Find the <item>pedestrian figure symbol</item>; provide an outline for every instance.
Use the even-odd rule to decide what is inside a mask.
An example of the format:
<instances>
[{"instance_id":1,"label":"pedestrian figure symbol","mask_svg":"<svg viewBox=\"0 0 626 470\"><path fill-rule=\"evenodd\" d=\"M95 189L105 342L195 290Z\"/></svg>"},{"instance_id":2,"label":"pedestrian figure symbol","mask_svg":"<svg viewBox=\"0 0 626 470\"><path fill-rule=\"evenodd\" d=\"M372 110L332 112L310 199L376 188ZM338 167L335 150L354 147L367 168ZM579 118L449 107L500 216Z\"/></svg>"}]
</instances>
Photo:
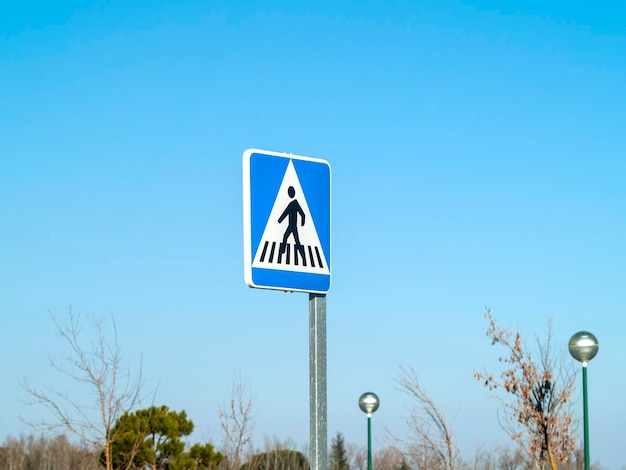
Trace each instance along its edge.
<instances>
[{"instance_id":1,"label":"pedestrian figure symbol","mask_svg":"<svg viewBox=\"0 0 626 470\"><path fill-rule=\"evenodd\" d=\"M283 240L280 245L279 254L279 260L288 248L287 242L290 236L293 236L295 244L295 248L305 262L304 246L301 244L298 232L298 215L300 215L301 222L301 226L304 226L305 222L305 215L297 199L295 199L295 190L293 186L288 187L288 195L292 200L285 209L278 219L278 223L282 223L284 219L288 217L288 225L284 233ZM296 265L297 263L297 255L294 253L296 257Z\"/></svg>"}]
</instances>

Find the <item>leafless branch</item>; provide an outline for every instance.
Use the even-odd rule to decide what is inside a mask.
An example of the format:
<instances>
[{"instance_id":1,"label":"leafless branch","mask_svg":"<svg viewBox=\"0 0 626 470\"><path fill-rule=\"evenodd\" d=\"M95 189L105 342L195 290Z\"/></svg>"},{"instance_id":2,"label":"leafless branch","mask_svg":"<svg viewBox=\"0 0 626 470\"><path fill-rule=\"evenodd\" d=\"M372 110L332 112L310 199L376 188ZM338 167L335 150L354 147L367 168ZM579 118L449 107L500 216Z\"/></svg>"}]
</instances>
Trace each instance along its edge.
<instances>
[{"instance_id":1,"label":"leafless branch","mask_svg":"<svg viewBox=\"0 0 626 470\"><path fill-rule=\"evenodd\" d=\"M388 431L395 445L404 449L405 455L419 467L445 470L455 470L460 465L459 456L460 452L454 438L453 432L444 415L434 401L424 389L418 379L417 374L413 368L400 367L401 373L396 382L398 389L414 399L414 403L411 407L407 419L407 424L412 434L409 440L399 438Z\"/></svg>"},{"instance_id":2,"label":"leafless branch","mask_svg":"<svg viewBox=\"0 0 626 470\"><path fill-rule=\"evenodd\" d=\"M233 379L229 392L229 400L227 405L220 406L219 411L219 417L222 434L223 450L226 457L224 464L227 470L239 470L242 462L242 455L245 448L250 444L254 427L253 412L252 414L254 402L251 393L249 384L245 383L240 375Z\"/></svg>"},{"instance_id":3,"label":"leafless branch","mask_svg":"<svg viewBox=\"0 0 626 470\"><path fill-rule=\"evenodd\" d=\"M70 308L67 322L63 323L58 318L51 314L57 333L67 348L60 361L50 357L50 364L60 375L86 389L92 401L80 402L68 392L51 387L36 388L25 380L22 385L28 397L26 403L34 405L41 405L50 411L53 418L48 421L34 422L23 420L35 429L46 433L60 429L64 429L74 434L82 441L106 450L107 469L110 469L110 445L116 436L112 435L112 429L117 418L125 412L134 408L141 400L142 378L141 364L138 372L133 375L121 365L122 359L121 352L117 339L116 323L111 319L112 328L111 343L107 340L103 318L87 317L95 338L88 346L83 343L79 316L74 314Z\"/></svg>"}]
</instances>

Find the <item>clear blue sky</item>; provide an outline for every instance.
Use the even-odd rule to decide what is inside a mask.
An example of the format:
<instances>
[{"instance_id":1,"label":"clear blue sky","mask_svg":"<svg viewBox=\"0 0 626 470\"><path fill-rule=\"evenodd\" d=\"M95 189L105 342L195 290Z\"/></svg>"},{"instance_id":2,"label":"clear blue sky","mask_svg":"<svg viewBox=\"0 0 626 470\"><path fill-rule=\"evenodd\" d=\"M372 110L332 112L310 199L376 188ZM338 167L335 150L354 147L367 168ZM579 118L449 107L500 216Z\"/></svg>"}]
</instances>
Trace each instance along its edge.
<instances>
[{"instance_id":1,"label":"clear blue sky","mask_svg":"<svg viewBox=\"0 0 626 470\"><path fill-rule=\"evenodd\" d=\"M308 444L308 295L248 289L243 280L241 154L251 147L322 158L331 163L333 182L333 281L328 297L328 433L343 432L348 442L365 444L365 418L356 405L360 393L376 391L383 401L375 417L375 437L383 438L383 426L403 433L402 419L410 402L393 387L400 365L414 366L425 387L453 421L466 458L479 446L507 440L496 419L496 404L472 377L474 368L498 369L498 353L485 336L484 307L489 306L504 324L519 328L531 342L543 332L548 316L554 319L555 343L563 348L577 330L594 331L602 346L589 368L592 460L616 469L626 464L623 448L625 375L626 147L626 9L622 2L357 1L85 1L39 2L25 0L0 5L0 300L2 375L0 437L27 431L17 416L37 414L22 403L21 379L37 384L58 383L47 357L61 352L48 312L63 316L70 306L79 314L114 315L126 360L136 364L142 354L146 387L157 390L156 401L189 412L200 437L219 442L217 407L226 399L232 378L239 373L250 383L256 397L256 439L260 446L264 434Z\"/></svg>"}]
</instances>

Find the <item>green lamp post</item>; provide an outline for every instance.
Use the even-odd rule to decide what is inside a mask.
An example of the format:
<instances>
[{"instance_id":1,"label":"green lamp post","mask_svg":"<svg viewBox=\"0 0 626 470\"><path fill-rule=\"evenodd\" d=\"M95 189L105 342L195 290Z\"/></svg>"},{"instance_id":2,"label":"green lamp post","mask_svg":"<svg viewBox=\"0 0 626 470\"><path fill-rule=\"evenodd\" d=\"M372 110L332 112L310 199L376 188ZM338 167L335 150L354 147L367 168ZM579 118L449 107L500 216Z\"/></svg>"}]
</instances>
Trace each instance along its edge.
<instances>
[{"instance_id":1,"label":"green lamp post","mask_svg":"<svg viewBox=\"0 0 626 470\"><path fill-rule=\"evenodd\" d=\"M371 415L379 408L380 402L378 396L374 393L370 392L366 392L361 395L359 399L359 406L362 411L366 413L368 422L368 470L372 470L371 436Z\"/></svg>"},{"instance_id":2,"label":"green lamp post","mask_svg":"<svg viewBox=\"0 0 626 470\"><path fill-rule=\"evenodd\" d=\"M591 333L585 331L581 331L574 334L570 339L568 347L570 353L574 358L582 363L583 371L583 409L584 431L584 470L590 470L589 442L588 417L587 377L587 363L596 356L599 348L599 344L597 338Z\"/></svg>"}]
</instances>

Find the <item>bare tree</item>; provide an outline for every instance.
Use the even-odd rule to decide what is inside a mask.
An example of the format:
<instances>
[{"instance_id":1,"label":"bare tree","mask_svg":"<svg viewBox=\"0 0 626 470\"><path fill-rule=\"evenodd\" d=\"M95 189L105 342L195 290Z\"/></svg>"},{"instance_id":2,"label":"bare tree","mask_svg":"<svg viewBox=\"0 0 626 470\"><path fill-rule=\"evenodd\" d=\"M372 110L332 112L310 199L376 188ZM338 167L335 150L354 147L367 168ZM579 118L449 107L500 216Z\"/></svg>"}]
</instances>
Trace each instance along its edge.
<instances>
[{"instance_id":1,"label":"bare tree","mask_svg":"<svg viewBox=\"0 0 626 470\"><path fill-rule=\"evenodd\" d=\"M493 454L498 470L531 470L534 464L528 459L528 455L518 446L512 449L508 446L499 445L493 450Z\"/></svg>"},{"instance_id":2,"label":"bare tree","mask_svg":"<svg viewBox=\"0 0 626 470\"><path fill-rule=\"evenodd\" d=\"M22 436L19 440L9 437L0 448L0 469L21 470L27 467L29 461L29 457L25 447L25 440Z\"/></svg>"},{"instance_id":3,"label":"bare tree","mask_svg":"<svg viewBox=\"0 0 626 470\"><path fill-rule=\"evenodd\" d=\"M112 470L111 444L117 438L112 431L116 420L124 413L129 411L139 402L142 384L141 365L136 376L131 376L130 371L122 365L122 357L117 339L117 331L113 319L111 342L106 338L105 323L103 318L89 317L89 324L96 337L87 345L82 340L79 318L70 309L68 323L63 323L51 314L57 334L64 342L68 350L60 361L50 358L51 366L67 379L86 389L87 394L92 400L86 403L78 401L67 392L46 386L39 390L25 382L23 386L28 396L27 404L42 405L52 412L53 419L48 422L26 422L35 428L47 432L63 429L69 431L79 438L81 442L87 443L98 449L104 449L104 462L107 470Z\"/></svg>"},{"instance_id":4,"label":"bare tree","mask_svg":"<svg viewBox=\"0 0 626 470\"><path fill-rule=\"evenodd\" d=\"M367 467L367 463L368 459L367 454L367 448L353 443L346 443L346 450L348 459L351 470L365 470Z\"/></svg>"},{"instance_id":5,"label":"bare tree","mask_svg":"<svg viewBox=\"0 0 626 470\"><path fill-rule=\"evenodd\" d=\"M242 459L244 450L251 442L254 425L253 418L253 400L249 384L245 383L241 376L236 376L231 383L229 400L227 405L220 406L219 411L219 417L222 434L222 443L223 447L222 451L225 456L222 466L227 470L239 470L242 463Z\"/></svg>"},{"instance_id":6,"label":"bare tree","mask_svg":"<svg viewBox=\"0 0 626 470\"><path fill-rule=\"evenodd\" d=\"M569 406L575 383L575 375L572 369L558 362L551 349L552 337L552 322L548 321L546 338L538 343L539 359L537 363L526 347L519 332L500 327L488 308L484 316L489 324L487 335L492 341L492 345L499 344L505 348L506 354L499 359L505 366L499 378L485 372L474 372L475 378L485 386L503 405L505 412L501 425L508 432L512 439L522 444L532 458L535 467L543 469L548 464L552 470L556 470L557 462L565 462L576 447L571 431L572 423Z\"/></svg>"},{"instance_id":7,"label":"bare tree","mask_svg":"<svg viewBox=\"0 0 626 470\"><path fill-rule=\"evenodd\" d=\"M98 461L98 453L79 445L71 444L63 433L47 440L43 435L37 438L31 434L27 437L21 436L18 440L10 437L0 446L0 469L7 470L32 470L36 469L55 470L99 470L101 466Z\"/></svg>"},{"instance_id":8,"label":"bare tree","mask_svg":"<svg viewBox=\"0 0 626 470\"><path fill-rule=\"evenodd\" d=\"M495 470L495 466L493 452L485 448L483 444L479 443L475 448L474 455L472 461L467 461L465 464L464 469L469 470Z\"/></svg>"},{"instance_id":9,"label":"bare tree","mask_svg":"<svg viewBox=\"0 0 626 470\"><path fill-rule=\"evenodd\" d=\"M265 436L263 448L254 450L250 447L247 453L246 463L241 466L239 470L309 470L310 466L306 457L307 449L297 450L298 445L293 439L281 440L276 437L271 437Z\"/></svg>"},{"instance_id":10,"label":"bare tree","mask_svg":"<svg viewBox=\"0 0 626 470\"><path fill-rule=\"evenodd\" d=\"M375 453L373 460L373 468L380 470L402 470L408 467L404 453L399 449L395 447L386 447Z\"/></svg>"},{"instance_id":11,"label":"bare tree","mask_svg":"<svg viewBox=\"0 0 626 470\"><path fill-rule=\"evenodd\" d=\"M401 439L389 433L395 443L404 449L406 455L417 468L424 468L444 470L454 470L460 467L460 452L455 440L452 429L444 415L439 408L422 387L414 369L401 367L401 376L395 380L399 389L416 400L410 409L406 422L412 434L412 438L408 440Z\"/></svg>"}]
</instances>

